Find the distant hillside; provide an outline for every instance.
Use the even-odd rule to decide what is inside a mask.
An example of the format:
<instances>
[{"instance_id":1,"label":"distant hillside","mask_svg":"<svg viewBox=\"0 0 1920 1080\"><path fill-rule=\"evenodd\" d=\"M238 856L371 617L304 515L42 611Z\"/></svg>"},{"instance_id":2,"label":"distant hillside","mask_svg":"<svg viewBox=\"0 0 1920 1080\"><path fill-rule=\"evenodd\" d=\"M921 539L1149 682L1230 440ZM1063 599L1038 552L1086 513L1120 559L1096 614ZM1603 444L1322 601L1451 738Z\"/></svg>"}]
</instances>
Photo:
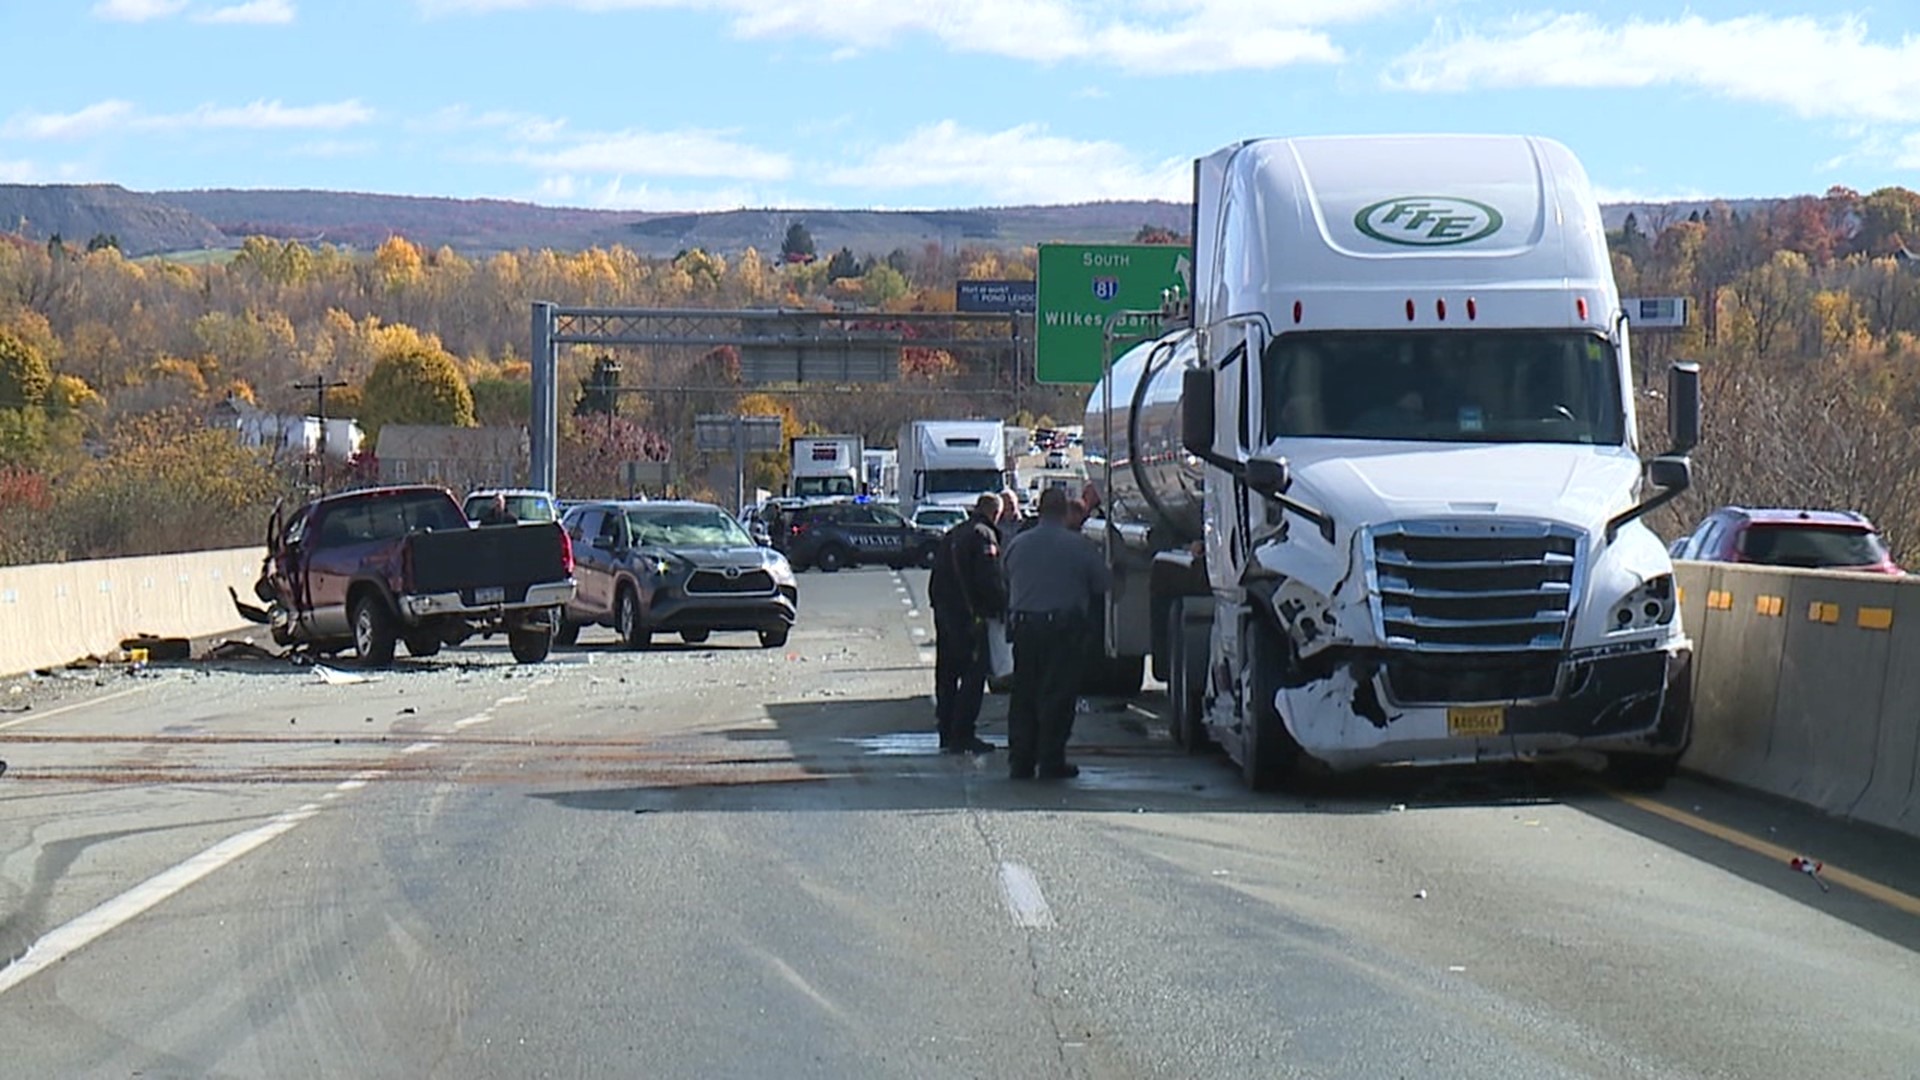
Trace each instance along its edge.
<instances>
[{"instance_id":1,"label":"distant hillside","mask_svg":"<svg viewBox=\"0 0 1920 1080\"><path fill-rule=\"evenodd\" d=\"M778 250L790 223L804 222L823 255L844 246L864 255L937 243L950 250L969 245L1012 247L1051 241L1124 242L1146 224L1185 233L1191 225L1188 205L1161 201L1115 201L1067 205L913 211L815 209L661 213L547 207L505 200L436 198L306 190L205 190L140 193L112 185L0 185L0 230L39 243L56 233L75 246L100 233L115 235L128 256L237 246L240 239L253 234L368 249L396 233L430 249L445 245L469 254L544 248L567 251L618 244L651 256L669 256L693 246L730 255L751 246L769 254ZM1710 204L1705 203L1621 204L1602 207L1608 229L1616 229L1630 211L1648 233ZM1742 214L1778 200L1734 200L1730 206Z\"/></svg>"},{"instance_id":2,"label":"distant hillside","mask_svg":"<svg viewBox=\"0 0 1920 1080\"><path fill-rule=\"evenodd\" d=\"M0 229L41 243L58 234L67 244L80 248L96 235L107 234L116 237L124 254L133 255L224 246L230 242L214 224L190 211L143 193L133 192L114 184L38 185L0 184Z\"/></svg>"}]
</instances>

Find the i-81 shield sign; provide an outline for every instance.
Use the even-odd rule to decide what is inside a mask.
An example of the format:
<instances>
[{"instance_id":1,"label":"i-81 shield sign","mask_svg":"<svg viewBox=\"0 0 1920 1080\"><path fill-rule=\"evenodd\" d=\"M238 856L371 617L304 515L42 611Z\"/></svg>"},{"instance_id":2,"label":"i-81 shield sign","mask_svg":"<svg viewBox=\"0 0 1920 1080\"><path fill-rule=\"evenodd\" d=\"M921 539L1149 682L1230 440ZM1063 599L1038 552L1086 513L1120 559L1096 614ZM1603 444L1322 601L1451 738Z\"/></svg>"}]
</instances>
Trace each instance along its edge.
<instances>
[{"instance_id":1,"label":"i-81 shield sign","mask_svg":"<svg viewBox=\"0 0 1920 1080\"><path fill-rule=\"evenodd\" d=\"M1109 316L1124 310L1159 310L1165 289L1176 286L1186 288L1185 274L1191 258L1188 247L1174 245L1105 245L1043 244L1039 249L1035 341L1037 382L1092 384L1102 376L1102 337ZM1115 354L1159 332L1155 319L1116 324Z\"/></svg>"}]
</instances>

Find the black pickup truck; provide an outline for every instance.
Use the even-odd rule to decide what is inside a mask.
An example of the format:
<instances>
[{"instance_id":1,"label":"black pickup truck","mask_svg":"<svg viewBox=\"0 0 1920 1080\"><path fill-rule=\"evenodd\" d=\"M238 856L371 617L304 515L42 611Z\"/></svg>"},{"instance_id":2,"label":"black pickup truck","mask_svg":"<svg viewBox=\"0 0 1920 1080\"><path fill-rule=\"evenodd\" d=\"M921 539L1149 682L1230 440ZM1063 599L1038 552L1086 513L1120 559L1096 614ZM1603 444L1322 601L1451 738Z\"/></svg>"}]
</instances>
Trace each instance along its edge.
<instances>
[{"instance_id":1,"label":"black pickup truck","mask_svg":"<svg viewBox=\"0 0 1920 1080\"><path fill-rule=\"evenodd\" d=\"M270 606L263 610L239 605L242 615L268 624L280 645L304 644L323 652L353 649L364 665L383 666L392 662L397 642L404 642L411 656L426 657L475 635L504 631L515 659L526 664L546 659L553 642L556 612L574 596L572 543L556 522L473 527L449 491L434 486L395 486L353 491L315 499L284 518L277 508L268 525L267 552L255 593Z\"/></svg>"}]
</instances>

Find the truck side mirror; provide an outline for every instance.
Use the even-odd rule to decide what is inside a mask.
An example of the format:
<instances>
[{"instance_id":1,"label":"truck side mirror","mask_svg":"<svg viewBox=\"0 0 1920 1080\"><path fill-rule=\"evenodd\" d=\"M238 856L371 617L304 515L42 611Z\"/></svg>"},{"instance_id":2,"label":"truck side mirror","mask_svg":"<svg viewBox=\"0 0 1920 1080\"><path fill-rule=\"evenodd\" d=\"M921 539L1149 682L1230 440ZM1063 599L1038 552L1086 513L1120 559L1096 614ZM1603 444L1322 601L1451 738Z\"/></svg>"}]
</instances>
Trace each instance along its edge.
<instances>
[{"instance_id":1,"label":"truck side mirror","mask_svg":"<svg viewBox=\"0 0 1920 1080\"><path fill-rule=\"evenodd\" d=\"M1183 372L1182 395L1182 445L1188 453L1204 460L1212 458L1215 433L1215 375L1211 368L1188 368Z\"/></svg>"},{"instance_id":2,"label":"truck side mirror","mask_svg":"<svg viewBox=\"0 0 1920 1080\"><path fill-rule=\"evenodd\" d=\"M1245 479L1248 488L1265 497L1272 499L1283 495L1291 486L1290 468L1287 461L1261 457L1253 457L1246 462Z\"/></svg>"},{"instance_id":3,"label":"truck side mirror","mask_svg":"<svg viewBox=\"0 0 1920 1080\"><path fill-rule=\"evenodd\" d=\"M1668 409L1671 447L1669 454L1685 455L1699 444L1701 421L1700 368L1696 362L1680 361L1672 364L1669 373Z\"/></svg>"},{"instance_id":4,"label":"truck side mirror","mask_svg":"<svg viewBox=\"0 0 1920 1080\"><path fill-rule=\"evenodd\" d=\"M1684 490L1691 486L1691 461L1683 456L1662 456L1647 462L1646 476L1649 483L1658 488L1669 491Z\"/></svg>"}]
</instances>

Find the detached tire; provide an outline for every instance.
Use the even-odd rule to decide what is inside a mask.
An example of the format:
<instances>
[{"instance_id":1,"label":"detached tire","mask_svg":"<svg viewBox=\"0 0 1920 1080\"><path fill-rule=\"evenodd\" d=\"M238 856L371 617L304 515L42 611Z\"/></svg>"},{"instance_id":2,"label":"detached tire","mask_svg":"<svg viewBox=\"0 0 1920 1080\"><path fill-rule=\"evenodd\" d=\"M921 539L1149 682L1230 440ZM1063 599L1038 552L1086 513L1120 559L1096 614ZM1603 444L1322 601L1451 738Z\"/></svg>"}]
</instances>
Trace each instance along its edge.
<instances>
[{"instance_id":1,"label":"detached tire","mask_svg":"<svg viewBox=\"0 0 1920 1080\"><path fill-rule=\"evenodd\" d=\"M507 631L507 636L510 649L516 661L523 664L538 663L547 659L554 640L552 629L545 627L524 627Z\"/></svg>"},{"instance_id":2,"label":"detached tire","mask_svg":"<svg viewBox=\"0 0 1920 1080\"><path fill-rule=\"evenodd\" d=\"M364 667L382 668L390 666L394 659L398 637L395 622L383 599L378 593L369 591L363 594L353 607L352 626L356 656Z\"/></svg>"},{"instance_id":3,"label":"detached tire","mask_svg":"<svg viewBox=\"0 0 1920 1080\"><path fill-rule=\"evenodd\" d=\"M786 645L789 637L789 632L788 628L783 627L776 630L762 630L758 632L759 644L764 648L778 648Z\"/></svg>"}]
</instances>

